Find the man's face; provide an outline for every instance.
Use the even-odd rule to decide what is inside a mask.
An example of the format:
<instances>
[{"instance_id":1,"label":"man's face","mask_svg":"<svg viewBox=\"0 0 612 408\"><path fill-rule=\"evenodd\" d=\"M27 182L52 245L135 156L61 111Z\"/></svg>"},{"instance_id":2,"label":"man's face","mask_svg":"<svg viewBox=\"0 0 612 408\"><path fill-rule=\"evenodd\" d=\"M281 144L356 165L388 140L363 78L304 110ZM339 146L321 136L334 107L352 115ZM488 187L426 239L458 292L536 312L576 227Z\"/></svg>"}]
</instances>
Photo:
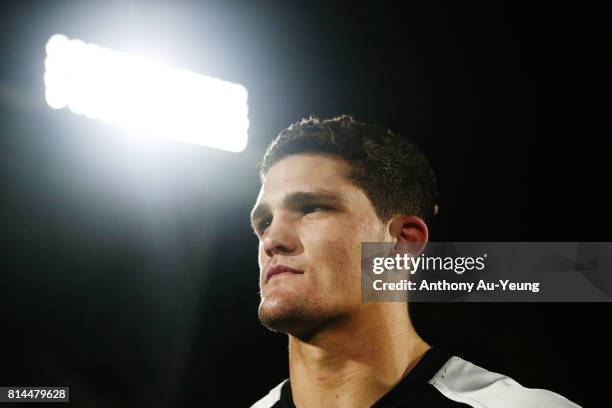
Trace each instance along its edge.
<instances>
[{"instance_id":1,"label":"man's face","mask_svg":"<svg viewBox=\"0 0 612 408\"><path fill-rule=\"evenodd\" d=\"M259 256L261 301L259 309L259 318L264 325L273 330L300 336L311 335L324 326L348 317L362 306L360 299L360 245L362 241L382 241L385 235L385 228L376 215L373 207L363 191L354 185L344 176L348 166L344 161L320 155L302 155L291 155L272 166L265 176L252 217L253 225L259 237ZM267 274L277 266L276 272L282 272L279 265L293 269L295 273L290 272L280 273L268 278Z\"/></svg>"}]
</instances>

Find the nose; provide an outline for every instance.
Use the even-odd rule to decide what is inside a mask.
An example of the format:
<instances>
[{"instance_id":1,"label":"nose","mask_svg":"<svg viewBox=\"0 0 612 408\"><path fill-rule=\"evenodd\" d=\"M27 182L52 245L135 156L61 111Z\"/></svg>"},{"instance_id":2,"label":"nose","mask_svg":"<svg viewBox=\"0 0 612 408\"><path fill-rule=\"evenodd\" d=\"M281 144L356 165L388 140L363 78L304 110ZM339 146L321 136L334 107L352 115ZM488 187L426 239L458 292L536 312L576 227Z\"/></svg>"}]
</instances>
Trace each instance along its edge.
<instances>
[{"instance_id":1,"label":"nose","mask_svg":"<svg viewBox=\"0 0 612 408\"><path fill-rule=\"evenodd\" d=\"M266 256L271 257L277 254L287 255L297 252L300 246L298 237L294 226L285 220L276 217L272 222L263 240L263 248Z\"/></svg>"}]
</instances>

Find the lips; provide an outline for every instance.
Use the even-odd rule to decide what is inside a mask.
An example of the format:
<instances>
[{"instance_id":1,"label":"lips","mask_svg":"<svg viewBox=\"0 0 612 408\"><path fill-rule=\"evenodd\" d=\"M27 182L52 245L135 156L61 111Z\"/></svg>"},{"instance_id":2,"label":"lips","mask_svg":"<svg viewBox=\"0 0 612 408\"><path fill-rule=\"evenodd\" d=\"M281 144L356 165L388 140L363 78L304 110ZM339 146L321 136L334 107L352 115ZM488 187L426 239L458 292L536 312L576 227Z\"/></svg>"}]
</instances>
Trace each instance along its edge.
<instances>
[{"instance_id":1,"label":"lips","mask_svg":"<svg viewBox=\"0 0 612 408\"><path fill-rule=\"evenodd\" d=\"M275 265L277 266L269 267L265 275L266 283L275 275L276 275L283 273L287 273L302 274L304 273L300 271L289 267L284 265Z\"/></svg>"}]
</instances>

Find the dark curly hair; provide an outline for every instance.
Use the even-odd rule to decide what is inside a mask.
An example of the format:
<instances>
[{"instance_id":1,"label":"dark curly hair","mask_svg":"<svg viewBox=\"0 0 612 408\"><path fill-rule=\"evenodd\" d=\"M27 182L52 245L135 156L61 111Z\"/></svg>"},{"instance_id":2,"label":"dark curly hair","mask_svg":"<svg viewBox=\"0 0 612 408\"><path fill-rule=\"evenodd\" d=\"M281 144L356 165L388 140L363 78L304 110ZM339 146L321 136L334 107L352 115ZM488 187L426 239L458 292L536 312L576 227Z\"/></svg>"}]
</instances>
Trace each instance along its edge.
<instances>
[{"instance_id":1,"label":"dark curly hair","mask_svg":"<svg viewBox=\"0 0 612 408\"><path fill-rule=\"evenodd\" d=\"M307 119L303 119L282 130L268 148L260 165L260 176L261 180L273 165L288 156L298 154L320 154L344 160L349 167L347 178L363 190L373 205L380 220L386 222L399 215L417 215L429 224L438 210L438 195L436 178L427 158L415 145L402 137L378 126L358 122L349 115L342 115L331 119L321 120L312 116Z\"/></svg>"}]
</instances>

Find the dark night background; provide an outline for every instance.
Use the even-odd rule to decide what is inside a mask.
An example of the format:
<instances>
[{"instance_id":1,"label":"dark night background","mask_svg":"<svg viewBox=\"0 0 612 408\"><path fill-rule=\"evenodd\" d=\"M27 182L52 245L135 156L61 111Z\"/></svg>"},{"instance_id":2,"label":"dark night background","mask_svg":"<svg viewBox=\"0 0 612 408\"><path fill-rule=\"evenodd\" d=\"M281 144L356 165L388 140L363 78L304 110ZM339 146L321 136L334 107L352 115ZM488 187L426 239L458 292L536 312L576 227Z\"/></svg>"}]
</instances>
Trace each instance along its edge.
<instances>
[{"instance_id":1,"label":"dark night background","mask_svg":"<svg viewBox=\"0 0 612 408\"><path fill-rule=\"evenodd\" d=\"M257 319L257 242L248 225L248 215L259 188L255 167L270 140L285 126L312 113L325 118L348 112L360 120L380 124L413 139L430 157L440 183L441 208L431 239L435 241L611 241L605 222L610 217L602 199L608 187L607 152L602 141L610 136L610 11L587 3L411 2L406 4L315 2L19 1L0 5L0 228L1 386L34 385L70 385L72 407L110 407L249 406L288 375L286 338L263 329ZM250 126L248 149L237 154L177 143L133 140L119 130L45 105L43 93L44 45L57 32L119 50L158 56L174 65L245 85L249 91ZM415 326L425 339L488 369L506 374L528 387L550 389L583 406L600 406L609 389L610 306L604 303L418 304L410 306Z\"/></svg>"}]
</instances>

